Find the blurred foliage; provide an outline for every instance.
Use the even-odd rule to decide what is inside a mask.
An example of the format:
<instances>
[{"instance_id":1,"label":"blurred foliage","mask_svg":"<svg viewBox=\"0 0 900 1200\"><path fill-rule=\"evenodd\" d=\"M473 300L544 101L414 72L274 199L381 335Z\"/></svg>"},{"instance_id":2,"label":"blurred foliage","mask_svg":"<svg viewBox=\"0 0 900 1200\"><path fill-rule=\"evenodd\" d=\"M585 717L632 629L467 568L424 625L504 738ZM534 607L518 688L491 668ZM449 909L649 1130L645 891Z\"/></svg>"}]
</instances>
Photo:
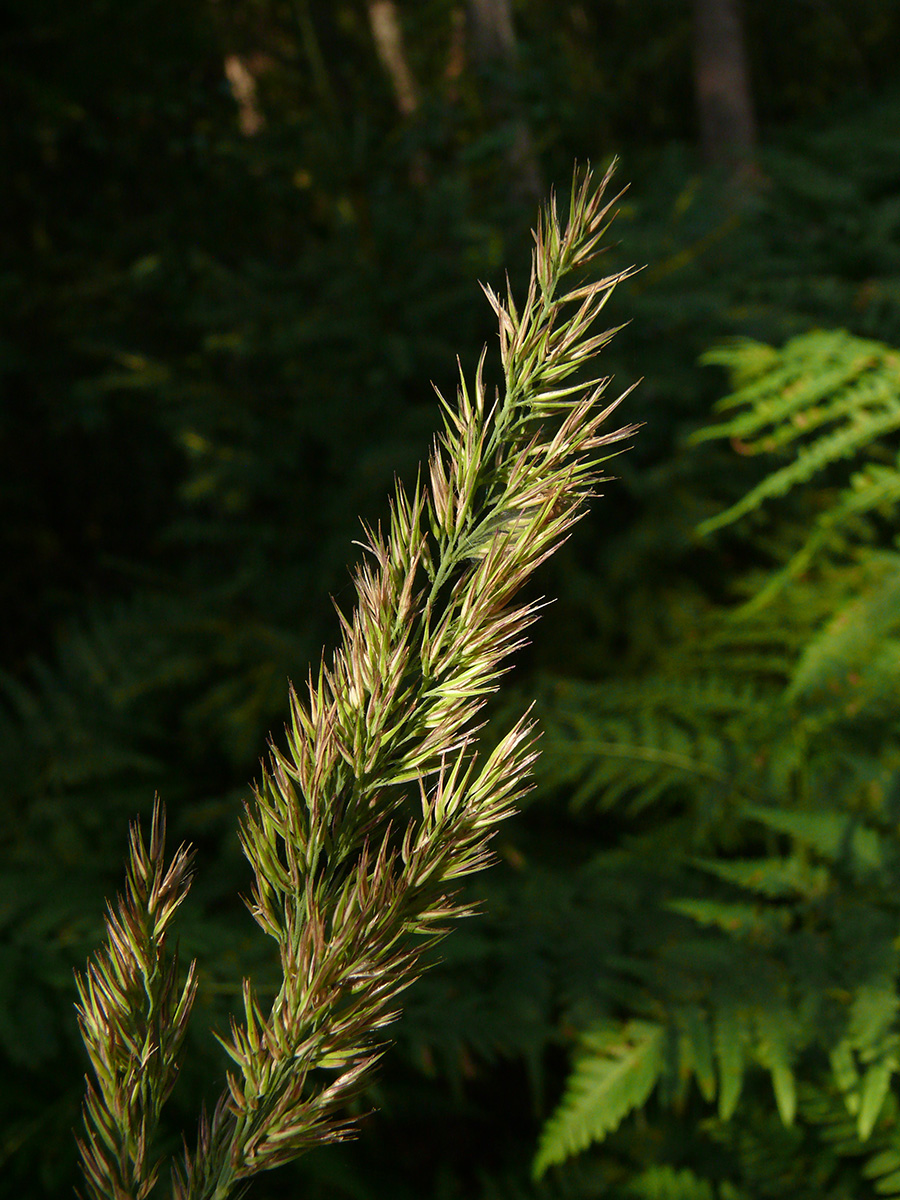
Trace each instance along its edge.
<instances>
[{"instance_id":1,"label":"blurred foliage","mask_svg":"<svg viewBox=\"0 0 900 1200\"><path fill-rule=\"evenodd\" d=\"M188 2L11 0L0 36L0 211L0 495L5 513L0 581L0 739L4 864L0 910L0 1195L70 1195L83 1060L74 1025L72 972L99 939L104 898L119 886L128 819L162 793L175 834L196 841L202 866L181 924L184 953L200 955L203 975L187 1059L199 1065L178 1084L167 1134L172 1141L225 1069L207 1026L225 1021L242 972L273 970L237 897L249 881L234 832L241 799L270 731L284 720L287 677L301 679L333 635L359 515L377 521L394 472L410 478L438 419L427 380L452 393L457 351L470 372L493 324L474 280L493 282L505 262L524 275L532 211L512 195L506 153L511 137L457 34L465 5L449 0L398 5L422 104L402 119L374 50L364 0L192 0ZM625 193L610 265L650 264L616 296L613 320L634 320L603 359L624 383L644 375L627 417L648 422L604 497L540 587L560 599L515 680L523 696L548 695L547 714L601 680L607 702L691 651L741 587L771 571L775 552L761 525L750 542L731 531L701 545L692 531L764 477L755 460L685 443L721 391L720 374L696 368L699 353L724 337L777 343L826 327L900 346L900 97L891 89L900 43L900 16L890 0L760 0L744 8L761 137L756 180L739 202L701 168L693 144L690 5L663 0L522 1L514 6L519 66L512 82L548 180L569 180L573 159L624 157ZM782 1130L766 1075L747 1074L738 1121L726 1121L686 1084L676 1118L651 1099L647 1119L627 1121L600 1150L533 1185L529 1171L541 1124L561 1097L572 1041L600 1013L640 1013L653 981L626 990L612 966L690 925L664 902L705 876L672 854L671 820L689 843L715 845L714 812L699 804L627 814L620 805L564 817L576 782L559 780L506 832L480 917L448 942L442 964L421 980L371 1103L380 1109L356 1146L320 1152L258 1186L256 1194L365 1197L698 1196L861 1196L857 1155L840 1113L824 1076L798 1089L799 1124ZM744 721L782 676L737 677L740 663L776 651L754 641L719 648L736 667L727 694L647 700L645 715L702 712L750 740ZM817 580L778 612L791 654L834 616L835 596ZM247 137L223 64L237 55L255 82L260 129ZM777 532L796 552L822 506L791 499ZM874 884L845 917L887 930L894 910ZM878 582L858 566L844 599ZM712 934L696 935L698 964Z\"/></svg>"},{"instance_id":2,"label":"blurred foliage","mask_svg":"<svg viewBox=\"0 0 900 1200\"><path fill-rule=\"evenodd\" d=\"M562 1101L542 1132L535 1169L541 1172L600 1141L613 1157L628 1145L633 1109L677 1142L698 1141L691 1153L663 1165L699 1165L704 1138L730 1146L729 1155L704 1167L703 1178L716 1195L900 1195L900 1148L894 1078L898 1070L898 840L898 571L895 466L900 418L900 354L885 346L840 332L795 337L781 349L745 341L722 346L709 358L729 368L736 390L719 404L720 419L690 440L701 444L728 439L739 501L700 525L704 537L728 526L733 560L724 597L698 587L642 661L597 679L548 678L538 686L546 739L537 774L543 803L565 800L579 825L602 813L618 823L616 842L591 862L592 871L644 884L639 920L594 966L603 982L578 1036L578 1054ZM790 1145L791 1167L760 1171L744 1158L745 1125L769 1076L769 1139ZM701 495L710 489L701 451L695 451L693 485ZM606 923L617 924L621 905L614 899Z\"/></svg>"}]
</instances>

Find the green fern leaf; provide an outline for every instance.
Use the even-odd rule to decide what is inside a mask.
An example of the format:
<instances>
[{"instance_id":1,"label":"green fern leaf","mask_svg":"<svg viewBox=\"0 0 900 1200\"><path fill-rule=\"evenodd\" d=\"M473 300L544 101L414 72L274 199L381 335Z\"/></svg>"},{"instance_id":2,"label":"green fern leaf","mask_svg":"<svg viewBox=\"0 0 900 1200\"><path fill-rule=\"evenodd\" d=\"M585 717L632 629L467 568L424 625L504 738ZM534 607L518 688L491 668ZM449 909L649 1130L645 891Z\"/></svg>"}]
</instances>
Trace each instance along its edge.
<instances>
[{"instance_id":1,"label":"green fern leaf","mask_svg":"<svg viewBox=\"0 0 900 1200\"><path fill-rule=\"evenodd\" d=\"M715 1195L711 1183L697 1175L688 1168L677 1170L668 1164L648 1168L629 1184L628 1195L636 1200L714 1200Z\"/></svg>"},{"instance_id":2,"label":"green fern leaf","mask_svg":"<svg viewBox=\"0 0 900 1200\"><path fill-rule=\"evenodd\" d=\"M873 512L882 512L892 509L900 500L900 471L877 464L868 464L863 470L854 474L839 500L816 518L813 530L803 545L781 570L774 573L765 585L742 610L745 615L767 605L790 582L798 578L824 550L835 545L843 533L859 524L860 519Z\"/></svg>"},{"instance_id":3,"label":"green fern leaf","mask_svg":"<svg viewBox=\"0 0 900 1200\"><path fill-rule=\"evenodd\" d=\"M839 610L821 633L810 642L801 656L790 683L787 694L790 700L829 688L847 687L847 677L853 673L862 674L883 647L888 634L900 627L900 560L892 554L889 572L867 592Z\"/></svg>"},{"instance_id":4,"label":"green fern leaf","mask_svg":"<svg viewBox=\"0 0 900 1200\"><path fill-rule=\"evenodd\" d=\"M769 475L738 502L729 508L704 522L698 528L698 533L703 536L734 522L758 508L767 500L785 495L798 485L806 483L832 463L854 456L859 450L900 427L900 402L886 411L824 437L811 446L803 448L789 464Z\"/></svg>"},{"instance_id":5,"label":"green fern leaf","mask_svg":"<svg viewBox=\"0 0 900 1200\"><path fill-rule=\"evenodd\" d=\"M686 1070L692 1071L702 1096L709 1104L714 1101L716 1094L716 1079L712 1037L708 1017L699 1005L688 1005L680 1012L678 1023L681 1034L679 1041L680 1056Z\"/></svg>"},{"instance_id":6,"label":"green fern leaf","mask_svg":"<svg viewBox=\"0 0 900 1200\"><path fill-rule=\"evenodd\" d=\"M760 1056L770 1073L779 1114L785 1126L792 1125L796 1112L796 1083L790 1060L789 1031L790 1023L785 1009L761 1009L756 1014L756 1021L761 1043Z\"/></svg>"},{"instance_id":7,"label":"green fern leaf","mask_svg":"<svg viewBox=\"0 0 900 1200\"><path fill-rule=\"evenodd\" d=\"M874 1190L879 1195L896 1196L900 1196L900 1170L891 1173L877 1180L874 1184Z\"/></svg>"},{"instance_id":8,"label":"green fern leaf","mask_svg":"<svg viewBox=\"0 0 900 1200\"><path fill-rule=\"evenodd\" d=\"M844 1094L847 1109L853 1116L859 1112L859 1098L858 1087L860 1078L852 1046L848 1039L844 1038L835 1044L829 1051L829 1057L835 1082L840 1091Z\"/></svg>"},{"instance_id":9,"label":"green fern leaf","mask_svg":"<svg viewBox=\"0 0 900 1200\"><path fill-rule=\"evenodd\" d=\"M759 378L772 372L779 365L779 353L774 347L749 338L736 338L720 342L703 353L699 360L702 365L719 365L728 369L732 385L740 390ZM724 400L717 405L717 410L726 407ZM733 397L725 398L734 403Z\"/></svg>"},{"instance_id":10,"label":"green fern leaf","mask_svg":"<svg viewBox=\"0 0 900 1200\"><path fill-rule=\"evenodd\" d=\"M771 688L763 690L744 678L730 679L718 673L684 678L656 675L622 684L612 680L590 685L556 680L540 708L544 733L537 775L543 787L568 787L573 810L589 804L610 808L622 802L632 814L644 810L672 789L716 789L719 793L740 790L743 781L735 777L734 744L746 740L746 726L778 701Z\"/></svg>"},{"instance_id":11,"label":"green fern leaf","mask_svg":"<svg viewBox=\"0 0 900 1200\"><path fill-rule=\"evenodd\" d=\"M730 1120L737 1106L743 1083L745 1060L744 1055L745 1021L732 1006L720 1006L714 1014L714 1040L719 1073L719 1085L718 1108L720 1118L724 1121Z\"/></svg>"},{"instance_id":12,"label":"green fern leaf","mask_svg":"<svg viewBox=\"0 0 900 1200\"><path fill-rule=\"evenodd\" d=\"M883 1180L895 1173L900 1177L900 1152L897 1148L891 1147L876 1154L863 1166L862 1173L865 1178Z\"/></svg>"},{"instance_id":13,"label":"green fern leaf","mask_svg":"<svg viewBox=\"0 0 900 1200\"><path fill-rule=\"evenodd\" d=\"M542 1131L533 1170L538 1179L548 1168L583 1150L593 1141L599 1141L616 1128L628 1113L644 1104L659 1079L664 1063L665 1030L657 1024L634 1019L623 1025L604 1024L585 1034L581 1044L581 1054L569 1079L563 1100Z\"/></svg>"},{"instance_id":14,"label":"green fern leaf","mask_svg":"<svg viewBox=\"0 0 900 1200\"><path fill-rule=\"evenodd\" d=\"M694 859L693 864L705 872L725 881L769 899L788 899L799 896L808 899L819 897L826 891L828 884L828 872L825 868L811 863L799 856L738 860Z\"/></svg>"},{"instance_id":15,"label":"green fern leaf","mask_svg":"<svg viewBox=\"0 0 900 1200\"><path fill-rule=\"evenodd\" d=\"M861 1140L867 1140L870 1136L885 1103L890 1087L891 1078L897 1067L897 1058L890 1054L869 1066L862 1080L859 1111L857 1117L857 1127Z\"/></svg>"},{"instance_id":16,"label":"green fern leaf","mask_svg":"<svg viewBox=\"0 0 900 1200\"><path fill-rule=\"evenodd\" d=\"M813 1127L830 1152L841 1158L855 1160L864 1159L858 1169L862 1179L871 1181L876 1195L900 1196L900 1145L897 1134L897 1101L888 1091L869 1134L870 1142L866 1145L861 1135L858 1121L847 1117L846 1101L849 1096L828 1088L820 1088L805 1084L801 1092L801 1111L803 1119Z\"/></svg>"},{"instance_id":17,"label":"green fern leaf","mask_svg":"<svg viewBox=\"0 0 900 1200\"><path fill-rule=\"evenodd\" d=\"M836 812L807 812L748 805L743 808L744 815L758 821L777 832L787 834L806 844L828 861L849 860L857 868L872 870L880 868L884 860L884 850L880 836L873 830L862 825L849 814Z\"/></svg>"},{"instance_id":18,"label":"green fern leaf","mask_svg":"<svg viewBox=\"0 0 900 1200\"><path fill-rule=\"evenodd\" d=\"M870 1059L875 1055L888 1049L900 1002L893 977L889 973L860 986L855 993L850 1011L846 1040Z\"/></svg>"},{"instance_id":19,"label":"green fern leaf","mask_svg":"<svg viewBox=\"0 0 900 1200\"><path fill-rule=\"evenodd\" d=\"M776 931L784 925L781 915L775 910L766 910L762 906L749 903L719 901L710 899L682 899L668 902L667 907L672 911L688 917L705 926L715 927L726 933L738 936L763 936L767 933Z\"/></svg>"},{"instance_id":20,"label":"green fern leaf","mask_svg":"<svg viewBox=\"0 0 900 1200\"><path fill-rule=\"evenodd\" d=\"M704 522L697 531L703 536L734 522L772 500L810 481L833 463L855 456L900 427L900 355L892 348L843 333L818 331L791 340L779 351L742 342L709 352L702 361L728 366L739 389L719 403L718 410L738 410L727 421L699 430L691 439L694 443L728 437L744 455L793 450L790 460L769 474L736 503ZM876 464L857 473L837 503L820 516L812 533L784 570L767 584L766 598L801 571L838 531L865 513L896 502L900 488L897 470ZM753 363L748 382L747 362Z\"/></svg>"},{"instance_id":21,"label":"green fern leaf","mask_svg":"<svg viewBox=\"0 0 900 1200\"><path fill-rule=\"evenodd\" d=\"M876 342L859 339L843 331L815 331L787 341L781 352L757 345L757 350L770 351L765 364L751 383L741 386L732 369L732 381L739 389L716 404L716 410L743 409L728 422L699 431L692 440L698 442L724 436L742 439L744 452L778 449L861 407L893 402L900 377L897 352ZM708 350L701 358L701 363L730 366L735 356L734 344ZM755 434L761 435L758 444L747 444L746 440ZM738 344L738 358L742 347L754 347L754 342Z\"/></svg>"}]
</instances>

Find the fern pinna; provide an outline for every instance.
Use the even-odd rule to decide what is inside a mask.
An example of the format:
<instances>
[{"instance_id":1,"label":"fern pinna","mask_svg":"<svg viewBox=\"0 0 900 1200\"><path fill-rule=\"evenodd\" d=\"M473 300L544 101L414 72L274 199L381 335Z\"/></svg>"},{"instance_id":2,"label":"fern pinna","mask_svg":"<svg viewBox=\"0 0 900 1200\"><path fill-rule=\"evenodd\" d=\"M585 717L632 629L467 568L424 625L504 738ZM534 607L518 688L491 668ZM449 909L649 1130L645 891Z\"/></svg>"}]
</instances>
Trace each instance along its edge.
<instances>
[{"instance_id":1,"label":"fern pinna","mask_svg":"<svg viewBox=\"0 0 900 1200\"><path fill-rule=\"evenodd\" d=\"M690 439L699 448L723 439L737 454L721 484L727 506L700 525L702 554L742 567L687 611L680 638L658 649L657 661L608 681L546 679L538 707L546 732L538 776L540 793L566 800L580 823L599 810L620 830L618 844L595 855L589 869L618 876L644 896L641 919L628 926L613 899L605 915L621 929L617 947L594 962L597 979L563 1099L543 1128L535 1164L536 1175L601 1139L613 1161L638 1136L624 1119L639 1108L666 1133L693 1112L689 1137L697 1157L727 1145L728 1154L703 1181L718 1195L900 1195L900 1126L893 1086L900 1068L900 848L896 833L900 816L900 557L895 544L900 478L900 353L844 333L810 333L778 349L745 342L718 348L706 360L730 367L735 390L718 406L723 418ZM776 1183L748 1150L754 1112L775 1141L771 1117L790 1131L793 1160L816 1164L801 1184L786 1167Z\"/></svg>"},{"instance_id":2,"label":"fern pinna","mask_svg":"<svg viewBox=\"0 0 900 1200\"><path fill-rule=\"evenodd\" d=\"M617 403L603 400L609 379L572 379L613 334L591 330L621 275L591 280L582 271L596 256L612 205L586 172L576 177L565 229L552 200L538 225L530 286L521 309L485 289L499 321L504 392L489 398L479 370L472 386L461 380L455 407L441 398L445 422L427 469L411 492L397 485L388 530L366 529L365 560L356 572L356 611L340 618L343 637L330 665L310 674L305 700L292 692L287 747L275 748L245 814L240 838L254 875L250 914L277 945L283 976L273 1003L265 1007L250 979L243 986L243 1015L220 1040L235 1065L212 1114L202 1114L195 1145L173 1169L173 1195L189 1200L223 1200L256 1174L350 1133L347 1105L369 1078L402 994L422 968L422 956L469 907L458 895L461 880L487 864L489 839L525 790L534 754L530 722L520 719L487 755L475 751L483 706L538 609L514 598L542 561L563 541L598 484L598 465L633 428L602 431ZM107 920L107 942L79 980L81 1029L96 1075L87 1092L82 1160L88 1193L98 1200L143 1198L153 1189L159 1168L151 1148L156 1121L175 1077L182 1037L195 991L193 965L179 991L175 961L166 944L170 922L191 884L186 850L164 866L163 819L157 807L148 845L134 829L127 890Z\"/></svg>"}]
</instances>

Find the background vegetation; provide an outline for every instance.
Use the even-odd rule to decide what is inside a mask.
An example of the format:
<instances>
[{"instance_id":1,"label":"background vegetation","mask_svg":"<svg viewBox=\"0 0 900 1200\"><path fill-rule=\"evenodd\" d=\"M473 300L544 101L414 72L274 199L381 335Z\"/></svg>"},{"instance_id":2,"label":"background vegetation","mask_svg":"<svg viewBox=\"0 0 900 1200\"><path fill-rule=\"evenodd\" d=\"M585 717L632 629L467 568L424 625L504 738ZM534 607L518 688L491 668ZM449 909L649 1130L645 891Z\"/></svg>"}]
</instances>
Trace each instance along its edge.
<instances>
[{"instance_id":1,"label":"background vegetation","mask_svg":"<svg viewBox=\"0 0 900 1200\"><path fill-rule=\"evenodd\" d=\"M244 972L275 985L276 970L238 898L250 881L236 838L236 815L270 731L284 722L287 688L337 635L330 597L346 591L358 516L379 518L395 472L410 477L439 418L428 380L452 393L458 352L469 375L494 322L474 283L524 276L537 193L570 178L572 160L623 158L624 196L609 266L650 265L616 294L613 321L632 320L602 359L623 386L643 375L625 418L647 422L602 499L537 589L558 599L511 683L520 697L539 696L547 743L536 797L499 843L500 866L475 885L485 912L454 935L412 995L396 1049L362 1106L380 1108L355 1146L319 1151L256 1184L257 1196L365 1197L864 1197L893 1189L897 1113L890 1086L896 1066L897 589L892 501L900 312L900 96L891 86L900 44L900 18L889 0L755 1L743 21L757 139L738 165L703 158L692 83L696 28L688 0L398 4L403 60L385 55L384 4L317 0L17 1L1 35L2 135L0 490L4 515L0 610L3 871L0 883L0 1194L71 1195L84 1059L74 1022L72 970L100 940L104 898L119 888L128 819L164 796L173 836L198 844L199 874L180 923L183 952L200 957L200 992L165 1135L173 1145L225 1072L210 1026L225 1027ZM599 1090L569 1144L548 1134L578 1047L585 1073L645 1049L650 1066L618 1100ZM695 531L795 459L804 419L832 403L808 442L853 428L851 463L836 452L718 532ZM589 1150L531 1182L537 1146L546 1164L591 1142ZM737 336L788 349L776 352L743 342L697 366L709 346ZM490 41L486 13L504 10L515 40ZM839 515L863 485L884 488L868 507ZM692 432L735 413L723 435L689 443ZM798 568L785 572L815 530L822 536ZM815 329L847 330L854 338L803 340ZM711 418L713 401L731 391L737 407ZM768 605L745 603L784 574ZM786 403L784 434L764 400Z\"/></svg>"}]
</instances>

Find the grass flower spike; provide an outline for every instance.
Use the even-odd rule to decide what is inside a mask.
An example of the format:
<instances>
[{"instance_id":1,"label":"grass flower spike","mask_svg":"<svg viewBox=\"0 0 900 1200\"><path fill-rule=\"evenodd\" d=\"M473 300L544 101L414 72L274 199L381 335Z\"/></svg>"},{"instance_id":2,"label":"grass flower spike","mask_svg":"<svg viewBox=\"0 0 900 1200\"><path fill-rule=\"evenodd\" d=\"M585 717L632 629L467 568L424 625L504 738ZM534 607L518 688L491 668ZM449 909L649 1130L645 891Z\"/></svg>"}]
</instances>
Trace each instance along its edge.
<instances>
[{"instance_id":1,"label":"grass flower spike","mask_svg":"<svg viewBox=\"0 0 900 1200\"><path fill-rule=\"evenodd\" d=\"M78 1142L88 1193L97 1200L142 1200L155 1185L158 1169L149 1157L150 1143L163 1105L176 1079L178 1057L196 989L195 964L191 964L179 994L176 986L177 957L166 953L166 930L189 889L191 852L180 847L167 870L164 864L165 816L158 799L154 805L149 848L144 843L138 826L133 824L125 893L107 916L107 942L83 975L77 978L79 1027L95 1073L96 1086L88 1080L83 1110L88 1139Z\"/></svg>"},{"instance_id":2,"label":"grass flower spike","mask_svg":"<svg viewBox=\"0 0 900 1200\"><path fill-rule=\"evenodd\" d=\"M254 876L251 915L278 946L283 978L274 1002L264 1009L249 979L243 986L243 1014L222 1041L234 1065L213 1114L201 1117L196 1143L173 1172L173 1195L181 1200L224 1200L256 1173L285 1163L311 1147L348 1136L347 1102L361 1090L384 1046L384 1029L398 1014L399 996L417 976L423 954L466 909L458 899L459 881L487 864L490 838L527 787L535 752L531 722L524 718L487 756L476 749L482 709L537 610L515 598L535 570L563 541L599 482L598 465L635 427L602 432L618 401L604 402L607 379L578 382L572 378L616 331L591 332L620 275L588 282L583 271L595 257L613 202L586 172L576 175L565 229L553 198L537 227L530 286L521 308L485 289L498 318L504 382L502 395L486 397L481 363L471 386L461 379L455 406L441 397L444 420L427 468L411 492L397 485L387 529L366 529L365 557L355 576L356 606L350 617L339 613L343 636L332 661L311 675L303 697L292 692L286 746L275 748L244 816L240 837ZM143 1197L153 1182L145 1145L174 1074L174 1057L193 994L192 972L177 1001L174 968L162 961L164 927L188 888L184 850L164 873L158 810L149 855L135 833L126 897L109 926L109 944L81 982L82 1028L99 1081L85 1102L85 1169L92 1196ZM160 1012L171 1013L169 1040L154 1040Z\"/></svg>"}]
</instances>

